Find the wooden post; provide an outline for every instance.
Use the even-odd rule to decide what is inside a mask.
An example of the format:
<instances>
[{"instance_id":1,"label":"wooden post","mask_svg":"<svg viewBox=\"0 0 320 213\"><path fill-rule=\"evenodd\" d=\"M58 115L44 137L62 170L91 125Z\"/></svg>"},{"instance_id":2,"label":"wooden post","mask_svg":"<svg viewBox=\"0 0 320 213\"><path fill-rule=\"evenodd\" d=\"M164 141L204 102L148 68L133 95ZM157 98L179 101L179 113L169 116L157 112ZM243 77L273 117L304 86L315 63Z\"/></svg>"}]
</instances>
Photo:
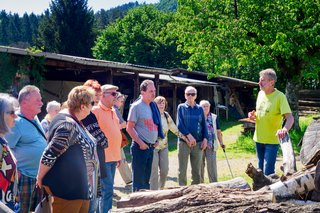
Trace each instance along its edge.
<instances>
[{"instance_id":1,"label":"wooden post","mask_svg":"<svg viewBox=\"0 0 320 213\"><path fill-rule=\"evenodd\" d=\"M159 85L160 83L159 78L159 74L155 74L155 83L154 81L156 90L156 95L159 96Z\"/></svg>"},{"instance_id":2,"label":"wooden post","mask_svg":"<svg viewBox=\"0 0 320 213\"><path fill-rule=\"evenodd\" d=\"M137 99L140 93L139 92L140 83L139 80L139 73L137 72L135 72L134 83L134 100Z\"/></svg>"},{"instance_id":3,"label":"wooden post","mask_svg":"<svg viewBox=\"0 0 320 213\"><path fill-rule=\"evenodd\" d=\"M114 70L110 69L106 72L106 80L107 84L113 84L113 71Z\"/></svg>"},{"instance_id":4,"label":"wooden post","mask_svg":"<svg viewBox=\"0 0 320 213\"><path fill-rule=\"evenodd\" d=\"M172 94L173 99L172 99L173 101L172 106L173 108L172 113L173 113L172 115L175 121L177 110L177 84L173 84L173 96Z\"/></svg>"}]
</instances>

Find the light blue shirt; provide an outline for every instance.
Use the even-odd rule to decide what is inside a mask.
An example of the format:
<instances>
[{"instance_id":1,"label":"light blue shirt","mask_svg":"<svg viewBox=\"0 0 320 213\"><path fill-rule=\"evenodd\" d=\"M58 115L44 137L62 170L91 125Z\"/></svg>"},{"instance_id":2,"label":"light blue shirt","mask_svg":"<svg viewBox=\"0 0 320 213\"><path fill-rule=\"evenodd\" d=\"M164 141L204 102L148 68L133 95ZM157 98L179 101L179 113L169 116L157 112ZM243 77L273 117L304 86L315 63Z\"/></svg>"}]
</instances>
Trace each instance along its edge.
<instances>
[{"instance_id":1,"label":"light blue shirt","mask_svg":"<svg viewBox=\"0 0 320 213\"><path fill-rule=\"evenodd\" d=\"M36 178L38 171L40 159L44 150L47 145L47 142L43 136L39 132L36 127L31 124L30 122L23 118L17 117L15 120L15 126L11 130L5 137L8 142L9 146L13 152L17 160L17 166L19 171L24 175L32 178ZM32 121L44 132L39 121L37 117Z\"/></svg>"}]
</instances>

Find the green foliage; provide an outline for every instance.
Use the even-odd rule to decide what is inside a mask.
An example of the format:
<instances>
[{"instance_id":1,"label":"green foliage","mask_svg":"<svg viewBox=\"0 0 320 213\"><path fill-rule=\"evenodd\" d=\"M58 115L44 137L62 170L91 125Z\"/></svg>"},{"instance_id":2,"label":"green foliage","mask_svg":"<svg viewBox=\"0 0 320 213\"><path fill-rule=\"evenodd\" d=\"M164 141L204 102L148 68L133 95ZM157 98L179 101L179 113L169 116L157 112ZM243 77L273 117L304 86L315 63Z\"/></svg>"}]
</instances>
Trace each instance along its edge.
<instances>
[{"instance_id":1,"label":"green foliage","mask_svg":"<svg viewBox=\"0 0 320 213\"><path fill-rule=\"evenodd\" d=\"M4 53L0 53L0 77L1 75L0 82L0 92L8 92L9 89L13 82L14 78L16 74L16 69L14 65L15 64L8 54Z\"/></svg>"},{"instance_id":2,"label":"green foliage","mask_svg":"<svg viewBox=\"0 0 320 213\"><path fill-rule=\"evenodd\" d=\"M155 4L156 8L160 10L161 11L172 12L176 12L177 10L178 3L177 0L160 0L159 3Z\"/></svg>"},{"instance_id":3,"label":"green foliage","mask_svg":"<svg viewBox=\"0 0 320 213\"><path fill-rule=\"evenodd\" d=\"M118 61L126 63L131 63L150 66L170 68L175 67L180 67L182 59L184 55L176 52L176 37L175 37L168 33L167 24L173 21L173 14L158 11L154 6L142 6L131 10L130 10L124 18L109 25L101 34L97 39L94 47L92 48L94 57L100 59Z\"/></svg>"},{"instance_id":4,"label":"green foliage","mask_svg":"<svg viewBox=\"0 0 320 213\"><path fill-rule=\"evenodd\" d=\"M102 9L94 14L95 19L94 24L95 31L98 31L103 29L111 23L117 21L115 20L123 18L127 13L128 11L129 10L138 6L139 6L139 4L136 0L136 2L132 2L118 6L119 7L112 8L108 10L106 10Z\"/></svg>"},{"instance_id":5,"label":"green foliage","mask_svg":"<svg viewBox=\"0 0 320 213\"><path fill-rule=\"evenodd\" d=\"M186 61L190 69L200 69L210 73L225 74L236 77L252 80L257 77L257 72L264 68L273 67L277 69L281 74L280 81L292 81L299 82L302 72L306 75L310 73L319 73L319 69L315 65L319 65L320 41L319 30L320 23L319 16L320 5L319 1L301 0L273 1L269 0L263 1L248 0L238 1L232 1L180 0L178 10L176 32L179 37L179 49L184 52L188 52L190 56ZM313 77L318 77L318 75L313 75Z\"/></svg>"},{"instance_id":6,"label":"green foliage","mask_svg":"<svg viewBox=\"0 0 320 213\"><path fill-rule=\"evenodd\" d=\"M24 48L28 47L34 44L33 38L37 37L38 19L33 13L29 15L25 13L22 18L18 16L20 15L16 14L10 14L12 13L7 14L3 9L0 13L0 45L6 45Z\"/></svg>"},{"instance_id":7,"label":"green foliage","mask_svg":"<svg viewBox=\"0 0 320 213\"><path fill-rule=\"evenodd\" d=\"M88 9L87 0L53 0L50 5L50 12L46 11L42 21L40 25L39 32L38 46L44 46L46 51L78 56L91 57L91 49L94 40L93 27L93 22L94 18L92 9Z\"/></svg>"}]
</instances>

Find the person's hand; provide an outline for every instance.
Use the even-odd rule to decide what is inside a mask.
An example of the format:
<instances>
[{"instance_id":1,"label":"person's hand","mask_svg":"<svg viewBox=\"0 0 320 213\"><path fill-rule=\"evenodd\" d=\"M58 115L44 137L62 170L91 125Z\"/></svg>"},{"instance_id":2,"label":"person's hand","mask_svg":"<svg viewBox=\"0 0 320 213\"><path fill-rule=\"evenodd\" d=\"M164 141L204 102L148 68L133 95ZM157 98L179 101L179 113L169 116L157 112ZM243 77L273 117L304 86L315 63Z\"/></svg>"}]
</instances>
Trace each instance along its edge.
<instances>
[{"instance_id":1,"label":"person's hand","mask_svg":"<svg viewBox=\"0 0 320 213\"><path fill-rule=\"evenodd\" d=\"M116 167L119 168L121 164L121 161L123 160L119 160L118 162L117 160L117 164Z\"/></svg>"},{"instance_id":2,"label":"person's hand","mask_svg":"<svg viewBox=\"0 0 320 213\"><path fill-rule=\"evenodd\" d=\"M225 149L226 148L223 142L221 142L220 145L222 149Z\"/></svg>"},{"instance_id":3,"label":"person's hand","mask_svg":"<svg viewBox=\"0 0 320 213\"><path fill-rule=\"evenodd\" d=\"M255 120L256 118L256 111L254 110L248 113L248 118L251 120Z\"/></svg>"},{"instance_id":4,"label":"person's hand","mask_svg":"<svg viewBox=\"0 0 320 213\"><path fill-rule=\"evenodd\" d=\"M150 148L149 147L146 143L142 142L138 144L140 145L139 146L141 150L145 150Z\"/></svg>"},{"instance_id":5,"label":"person's hand","mask_svg":"<svg viewBox=\"0 0 320 213\"><path fill-rule=\"evenodd\" d=\"M120 124L120 128L122 129L126 128L127 123L125 121Z\"/></svg>"},{"instance_id":6,"label":"person's hand","mask_svg":"<svg viewBox=\"0 0 320 213\"><path fill-rule=\"evenodd\" d=\"M196 141L194 137L190 134L188 135L187 136L187 137L190 143L190 148L191 148L196 145Z\"/></svg>"},{"instance_id":7,"label":"person's hand","mask_svg":"<svg viewBox=\"0 0 320 213\"><path fill-rule=\"evenodd\" d=\"M201 148L203 152L207 147L207 139L204 139L201 145Z\"/></svg>"},{"instance_id":8,"label":"person's hand","mask_svg":"<svg viewBox=\"0 0 320 213\"><path fill-rule=\"evenodd\" d=\"M159 141L157 140L155 144L152 146L155 148L159 145Z\"/></svg>"},{"instance_id":9,"label":"person's hand","mask_svg":"<svg viewBox=\"0 0 320 213\"><path fill-rule=\"evenodd\" d=\"M37 175L36 180L36 187L40 188L41 189L43 185L42 184L42 178L39 178Z\"/></svg>"},{"instance_id":10,"label":"person's hand","mask_svg":"<svg viewBox=\"0 0 320 213\"><path fill-rule=\"evenodd\" d=\"M280 139L284 138L285 136L288 132L286 128L281 129L277 130L276 136Z\"/></svg>"}]
</instances>

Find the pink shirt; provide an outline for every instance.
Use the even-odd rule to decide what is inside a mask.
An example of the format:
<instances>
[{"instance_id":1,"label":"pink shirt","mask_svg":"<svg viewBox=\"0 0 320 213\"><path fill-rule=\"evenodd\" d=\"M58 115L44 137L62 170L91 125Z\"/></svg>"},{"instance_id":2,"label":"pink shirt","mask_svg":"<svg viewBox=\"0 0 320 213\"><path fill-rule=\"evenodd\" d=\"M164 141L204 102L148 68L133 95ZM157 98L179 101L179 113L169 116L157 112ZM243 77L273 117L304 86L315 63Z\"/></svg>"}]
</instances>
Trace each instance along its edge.
<instances>
[{"instance_id":1,"label":"pink shirt","mask_svg":"<svg viewBox=\"0 0 320 213\"><path fill-rule=\"evenodd\" d=\"M92 111L95 115L98 121L98 123L101 129L107 138L108 140L108 148L104 149L105 153L105 161L107 162L111 162L120 161L121 159L121 145L122 137L119 124L119 120L116 113L114 108L108 108L101 103L99 103L97 107L96 105L92 110Z\"/></svg>"}]
</instances>

